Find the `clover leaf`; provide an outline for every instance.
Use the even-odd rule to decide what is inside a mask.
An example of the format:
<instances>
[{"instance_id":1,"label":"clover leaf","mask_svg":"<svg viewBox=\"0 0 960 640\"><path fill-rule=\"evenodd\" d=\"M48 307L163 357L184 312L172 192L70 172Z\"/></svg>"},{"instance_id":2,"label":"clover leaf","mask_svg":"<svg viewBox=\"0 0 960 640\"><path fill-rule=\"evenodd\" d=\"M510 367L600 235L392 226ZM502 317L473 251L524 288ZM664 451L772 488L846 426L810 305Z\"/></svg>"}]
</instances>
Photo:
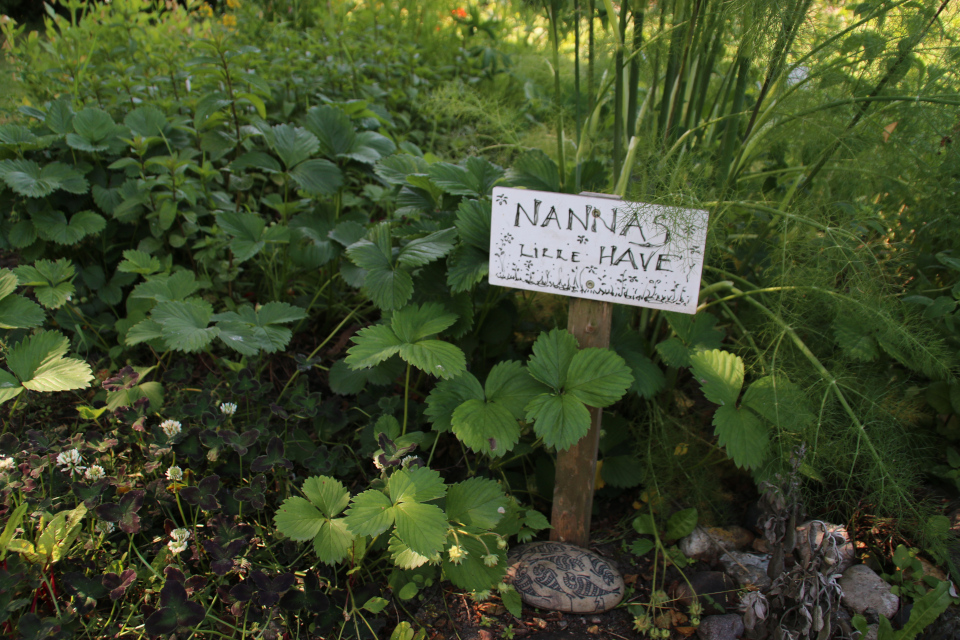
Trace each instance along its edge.
<instances>
[{"instance_id":1,"label":"clover leaf","mask_svg":"<svg viewBox=\"0 0 960 640\"><path fill-rule=\"evenodd\" d=\"M150 615L145 621L145 631L151 635L167 635L176 632L178 628L196 627L205 617L206 613L204 607L199 604L189 601L184 585L174 579L167 579L161 591L160 598L161 608Z\"/></svg>"},{"instance_id":2,"label":"clover leaf","mask_svg":"<svg viewBox=\"0 0 960 640\"><path fill-rule=\"evenodd\" d=\"M253 479L248 487L241 487L234 492L234 497L239 501L249 503L255 510L259 510L263 509L266 503L266 477L262 474L257 476Z\"/></svg>"},{"instance_id":3,"label":"clover leaf","mask_svg":"<svg viewBox=\"0 0 960 640\"><path fill-rule=\"evenodd\" d=\"M134 490L123 494L118 504L114 503L106 503L96 508L96 515L101 519L116 523L127 534L137 533L140 529L140 518L138 512L143 504L145 494L144 490Z\"/></svg>"},{"instance_id":4,"label":"clover leaf","mask_svg":"<svg viewBox=\"0 0 960 640\"><path fill-rule=\"evenodd\" d=\"M220 508L220 504L217 500L216 495L220 488L220 478L215 474L203 478L196 486L188 486L180 490L180 496L187 502L192 505L198 506L205 511L212 511Z\"/></svg>"},{"instance_id":5,"label":"clover leaf","mask_svg":"<svg viewBox=\"0 0 960 640\"><path fill-rule=\"evenodd\" d=\"M136 581L137 575L135 569L128 569L119 574L109 572L103 575L101 579L101 583L109 592L109 596L112 601L116 601L123 597L126 592Z\"/></svg>"},{"instance_id":6,"label":"clover leaf","mask_svg":"<svg viewBox=\"0 0 960 640\"><path fill-rule=\"evenodd\" d=\"M253 460L250 467L252 472L261 473L271 471L278 465L287 469L292 469L293 465L288 459L284 457L284 443L281 438L274 436L268 441L266 454L259 456Z\"/></svg>"}]
</instances>

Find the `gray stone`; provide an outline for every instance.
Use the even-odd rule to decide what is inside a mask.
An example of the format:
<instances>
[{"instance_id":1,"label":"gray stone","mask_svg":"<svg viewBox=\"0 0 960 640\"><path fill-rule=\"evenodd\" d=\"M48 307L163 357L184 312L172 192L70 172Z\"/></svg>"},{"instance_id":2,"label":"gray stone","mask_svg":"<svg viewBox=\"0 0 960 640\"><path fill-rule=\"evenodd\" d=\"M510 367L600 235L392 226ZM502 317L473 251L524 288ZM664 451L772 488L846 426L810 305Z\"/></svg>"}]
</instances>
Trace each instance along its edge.
<instances>
[{"instance_id":1,"label":"gray stone","mask_svg":"<svg viewBox=\"0 0 960 640\"><path fill-rule=\"evenodd\" d=\"M723 613L725 610L734 608L738 605L737 585L731 577L720 571L702 571L689 576L689 586L686 581L680 582L673 591L672 595L676 600L676 604L681 607L688 607L696 597L704 609L706 615Z\"/></svg>"},{"instance_id":2,"label":"gray stone","mask_svg":"<svg viewBox=\"0 0 960 640\"><path fill-rule=\"evenodd\" d=\"M822 544L826 534L832 535L835 539L833 543L829 542L824 555L824 562L831 567L831 573L842 573L852 566L855 560L855 550L846 528L842 525L837 525L820 521L809 521L796 528L796 544L802 561L805 565L809 564L814 550Z\"/></svg>"},{"instance_id":3,"label":"gray stone","mask_svg":"<svg viewBox=\"0 0 960 640\"><path fill-rule=\"evenodd\" d=\"M742 527L735 526L725 528L717 527L704 528L699 526L689 535L679 541L678 546L681 551L686 557L708 562L712 562L724 551L740 550L750 546L754 539L754 535Z\"/></svg>"},{"instance_id":4,"label":"gray stone","mask_svg":"<svg viewBox=\"0 0 960 640\"><path fill-rule=\"evenodd\" d=\"M510 566L508 575L525 603L538 608L573 613L588 614L606 611L619 604L625 593L624 581L618 571L605 560L593 552L568 543L556 542L535 542L512 548L509 554Z\"/></svg>"},{"instance_id":5,"label":"gray stone","mask_svg":"<svg viewBox=\"0 0 960 640\"><path fill-rule=\"evenodd\" d=\"M845 571L840 579L839 584L843 591L842 603L856 613L862 614L869 608L876 610L878 614L890 618L895 615L899 607L899 598L891 592L891 587L881 579L879 575L867 566L862 564L852 566Z\"/></svg>"},{"instance_id":6,"label":"gray stone","mask_svg":"<svg viewBox=\"0 0 960 640\"><path fill-rule=\"evenodd\" d=\"M771 555L760 555L734 551L730 551L720 557L720 562L725 572L735 578L741 587L746 587L752 585L764 589L770 586L772 582L767 573Z\"/></svg>"},{"instance_id":7,"label":"gray stone","mask_svg":"<svg viewBox=\"0 0 960 640\"><path fill-rule=\"evenodd\" d=\"M698 635L701 640L734 640L744 634L745 628L740 615L736 614L727 614L725 615L714 615L703 618L697 630Z\"/></svg>"}]
</instances>

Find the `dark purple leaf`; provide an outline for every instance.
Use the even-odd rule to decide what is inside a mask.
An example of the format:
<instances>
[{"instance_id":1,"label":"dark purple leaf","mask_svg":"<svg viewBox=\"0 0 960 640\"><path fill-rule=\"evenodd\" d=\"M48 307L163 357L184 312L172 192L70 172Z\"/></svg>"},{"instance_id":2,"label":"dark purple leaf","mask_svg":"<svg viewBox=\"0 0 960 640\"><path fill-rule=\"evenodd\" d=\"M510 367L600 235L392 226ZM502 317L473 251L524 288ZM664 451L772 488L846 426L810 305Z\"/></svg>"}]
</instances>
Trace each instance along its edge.
<instances>
[{"instance_id":1,"label":"dark purple leaf","mask_svg":"<svg viewBox=\"0 0 960 640\"><path fill-rule=\"evenodd\" d=\"M140 374L133 369L133 367L128 365L121 369L115 376L105 379L102 384L103 388L109 391L119 391L133 388L139 382Z\"/></svg>"},{"instance_id":2,"label":"dark purple leaf","mask_svg":"<svg viewBox=\"0 0 960 640\"><path fill-rule=\"evenodd\" d=\"M101 579L101 583L105 588L109 590L109 597L113 602L123 597L128 588L133 585L137 577L136 571L132 569L127 569L119 575L111 572L104 574Z\"/></svg>"},{"instance_id":3,"label":"dark purple leaf","mask_svg":"<svg viewBox=\"0 0 960 640\"><path fill-rule=\"evenodd\" d=\"M208 581L206 577L199 575L194 575L187 579L184 583L185 588L188 594L191 595L195 592L203 589L207 585Z\"/></svg>"},{"instance_id":4,"label":"dark purple leaf","mask_svg":"<svg viewBox=\"0 0 960 640\"><path fill-rule=\"evenodd\" d=\"M205 610L201 605L189 601L184 586L175 580L167 580L161 592L161 608L148 617L145 622L145 631L151 635L163 635L175 633L178 628L195 627L205 618Z\"/></svg>"},{"instance_id":5,"label":"dark purple leaf","mask_svg":"<svg viewBox=\"0 0 960 640\"><path fill-rule=\"evenodd\" d=\"M220 488L220 478L215 474L204 478L199 482L197 486L187 487L180 490L180 496L187 502L193 505L197 505L205 511L212 511L220 508L220 505L216 498L216 494Z\"/></svg>"},{"instance_id":6,"label":"dark purple leaf","mask_svg":"<svg viewBox=\"0 0 960 640\"><path fill-rule=\"evenodd\" d=\"M278 603L281 595L292 587L295 581L295 577L293 573L282 573L272 578L268 576L264 572L257 570L250 575L257 588L256 597L259 604L266 607L272 607Z\"/></svg>"},{"instance_id":7,"label":"dark purple leaf","mask_svg":"<svg viewBox=\"0 0 960 640\"><path fill-rule=\"evenodd\" d=\"M254 478L249 486L238 489L234 492L234 497L240 501L249 503L255 510L259 510L263 509L266 503L266 498L265 494L266 488L266 477L261 474Z\"/></svg>"},{"instance_id":8,"label":"dark purple leaf","mask_svg":"<svg viewBox=\"0 0 960 640\"><path fill-rule=\"evenodd\" d=\"M234 585L230 590L230 596L235 600L239 602L246 602L252 599L255 593L254 587L247 581Z\"/></svg>"},{"instance_id":9,"label":"dark purple leaf","mask_svg":"<svg viewBox=\"0 0 960 640\"><path fill-rule=\"evenodd\" d=\"M167 581L174 581L183 584L186 578L183 572L179 568L172 566L166 566L163 571Z\"/></svg>"},{"instance_id":10,"label":"dark purple leaf","mask_svg":"<svg viewBox=\"0 0 960 640\"><path fill-rule=\"evenodd\" d=\"M258 457L251 463L251 470L256 473L263 473L271 470L278 465L288 469L292 469L292 463L284 457L285 450L283 440L275 435L270 440L267 445L267 453Z\"/></svg>"}]
</instances>

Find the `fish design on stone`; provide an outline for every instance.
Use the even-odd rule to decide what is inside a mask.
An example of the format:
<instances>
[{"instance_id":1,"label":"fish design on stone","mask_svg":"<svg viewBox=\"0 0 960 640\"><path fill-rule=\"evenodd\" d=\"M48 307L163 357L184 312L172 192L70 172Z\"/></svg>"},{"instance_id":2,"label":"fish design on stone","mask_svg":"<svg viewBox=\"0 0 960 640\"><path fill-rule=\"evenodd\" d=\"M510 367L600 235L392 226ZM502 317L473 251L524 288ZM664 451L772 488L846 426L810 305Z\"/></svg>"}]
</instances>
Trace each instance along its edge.
<instances>
[{"instance_id":1,"label":"fish design on stone","mask_svg":"<svg viewBox=\"0 0 960 640\"><path fill-rule=\"evenodd\" d=\"M557 573L553 570L536 563L532 568L533 578L534 582L542 586L554 590L563 594L564 590L557 579Z\"/></svg>"},{"instance_id":2,"label":"fish design on stone","mask_svg":"<svg viewBox=\"0 0 960 640\"><path fill-rule=\"evenodd\" d=\"M545 558L545 560L552 562L562 571L568 571L577 570L581 572L587 570L580 558L573 557L568 555L558 555L551 557Z\"/></svg>"},{"instance_id":3,"label":"fish design on stone","mask_svg":"<svg viewBox=\"0 0 960 640\"><path fill-rule=\"evenodd\" d=\"M588 558L594 571L603 581L607 586L614 584L616 578L614 574L607 563L598 558L588 556Z\"/></svg>"},{"instance_id":4,"label":"fish design on stone","mask_svg":"<svg viewBox=\"0 0 960 640\"><path fill-rule=\"evenodd\" d=\"M613 590L605 590L595 584L586 577L568 573L563 576L564 583L568 590L581 597L599 597L610 594L619 593L619 589Z\"/></svg>"}]
</instances>

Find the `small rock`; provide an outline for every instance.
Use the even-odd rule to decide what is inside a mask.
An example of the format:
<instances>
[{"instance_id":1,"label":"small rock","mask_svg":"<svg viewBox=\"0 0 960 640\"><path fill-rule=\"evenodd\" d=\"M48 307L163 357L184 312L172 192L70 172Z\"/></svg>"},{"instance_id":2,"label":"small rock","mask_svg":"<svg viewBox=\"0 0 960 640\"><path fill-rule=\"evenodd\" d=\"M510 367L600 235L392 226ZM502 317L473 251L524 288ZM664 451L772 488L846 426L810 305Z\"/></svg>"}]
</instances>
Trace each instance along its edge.
<instances>
[{"instance_id":1,"label":"small rock","mask_svg":"<svg viewBox=\"0 0 960 640\"><path fill-rule=\"evenodd\" d=\"M545 629L547 626L547 622L543 619L534 617L533 621L536 626L541 629Z\"/></svg>"},{"instance_id":2,"label":"small rock","mask_svg":"<svg viewBox=\"0 0 960 640\"><path fill-rule=\"evenodd\" d=\"M702 621L697 631L698 635L701 640L734 640L742 635L745 631L741 616L737 614L728 614L724 615L718 615L706 616Z\"/></svg>"},{"instance_id":3,"label":"small rock","mask_svg":"<svg viewBox=\"0 0 960 640\"><path fill-rule=\"evenodd\" d=\"M750 546L754 539L753 534L742 527L732 526L727 528L713 527L708 528L698 527L689 535L679 541L678 545L681 551L686 557L709 562L716 560L717 556L724 551L739 550Z\"/></svg>"},{"instance_id":4,"label":"small rock","mask_svg":"<svg viewBox=\"0 0 960 640\"><path fill-rule=\"evenodd\" d=\"M603 621L598 617L594 616L589 619L590 624L599 624Z\"/></svg>"},{"instance_id":5,"label":"small rock","mask_svg":"<svg viewBox=\"0 0 960 640\"><path fill-rule=\"evenodd\" d=\"M723 613L728 609L736 606L738 599L736 591L738 587L731 577L720 571L702 571L689 576L689 585L685 582L680 582L673 590L673 597L677 600L677 604L682 607L688 606L696 595L704 609L704 614L718 614Z\"/></svg>"},{"instance_id":6,"label":"small rock","mask_svg":"<svg viewBox=\"0 0 960 640\"><path fill-rule=\"evenodd\" d=\"M772 549L766 539L758 537L759 538L755 538L752 544L752 548L759 553L770 554Z\"/></svg>"},{"instance_id":7,"label":"small rock","mask_svg":"<svg viewBox=\"0 0 960 640\"><path fill-rule=\"evenodd\" d=\"M922 557L917 556L922 568L922 572L924 576L929 576L941 581L947 581L947 576L941 569Z\"/></svg>"},{"instance_id":8,"label":"small rock","mask_svg":"<svg viewBox=\"0 0 960 640\"><path fill-rule=\"evenodd\" d=\"M839 582L843 592L842 603L858 614L862 614L869 608L875 609L879 614L887 618L893 617L899 608L899 598L891 592L890 586L885 582L870 568L863 564L850 567L843 574Z\"/></svg>"},{"instance_id":9,"label":"small rock","mask_svg":"<svg viewBox=\"0 0 960 640\"><path fill-rule=\"evenodd\" d=\"M809 521L796 528L796 543L802 562L807 565L810 561L814 550L822 544L825 534L832 534L841 538L843 542L838 542L835 547L828 547L824 557L824 562L833 565L833 573L842 573L855 562L855 551L846 528L842 525L836 525L819 521ZM810 531L814 533L811 541L810 537Z\"/></svg>"},{"instance_id":10,"label":"small rock","mask_svg":"<svg viewBox=\"0 0 960 640\"><path fill-rule=\"evenodd\" d=\"M866 634L860 640L878 640L879 624L869 624L867 628Z\"/></svg>"},{"instance_id":11,"label":"small rock","mask_svg":"<svg viewBox=\"0 0 960 640\"><path fill-rule=\"evenodd\" d=\"M766 571L770 561L770 555L758 555L734 551L730 551L721 556L720 562L725 572L735 578L742 588L752 585L762 589L770 586L772 582Z\"/></svg>"},{"instance_id":12,"label":"small rock","mask_svg":"<svg viewBox=\"0 0 960 640\"><path fill-rule=\"evenodd\" d=\"M587 628L587 633L595 635L600 633L600 629L598 625L593 625Z\"/></svg>"},{"instance_id":13,"label":"small rock","mask_svg":"<svg viewBox=\"0 0 960 640\"><path fill-rule=\"evenodd\" d=\"M593 552L568 543L556 542L535 542L512 548L509 554L510 567L509 574L523 602L534 607L571 613L589 614L607 611L619 604L625 593L624 581L619 572L605 560Z\"/></svg>"}]
</instances>

